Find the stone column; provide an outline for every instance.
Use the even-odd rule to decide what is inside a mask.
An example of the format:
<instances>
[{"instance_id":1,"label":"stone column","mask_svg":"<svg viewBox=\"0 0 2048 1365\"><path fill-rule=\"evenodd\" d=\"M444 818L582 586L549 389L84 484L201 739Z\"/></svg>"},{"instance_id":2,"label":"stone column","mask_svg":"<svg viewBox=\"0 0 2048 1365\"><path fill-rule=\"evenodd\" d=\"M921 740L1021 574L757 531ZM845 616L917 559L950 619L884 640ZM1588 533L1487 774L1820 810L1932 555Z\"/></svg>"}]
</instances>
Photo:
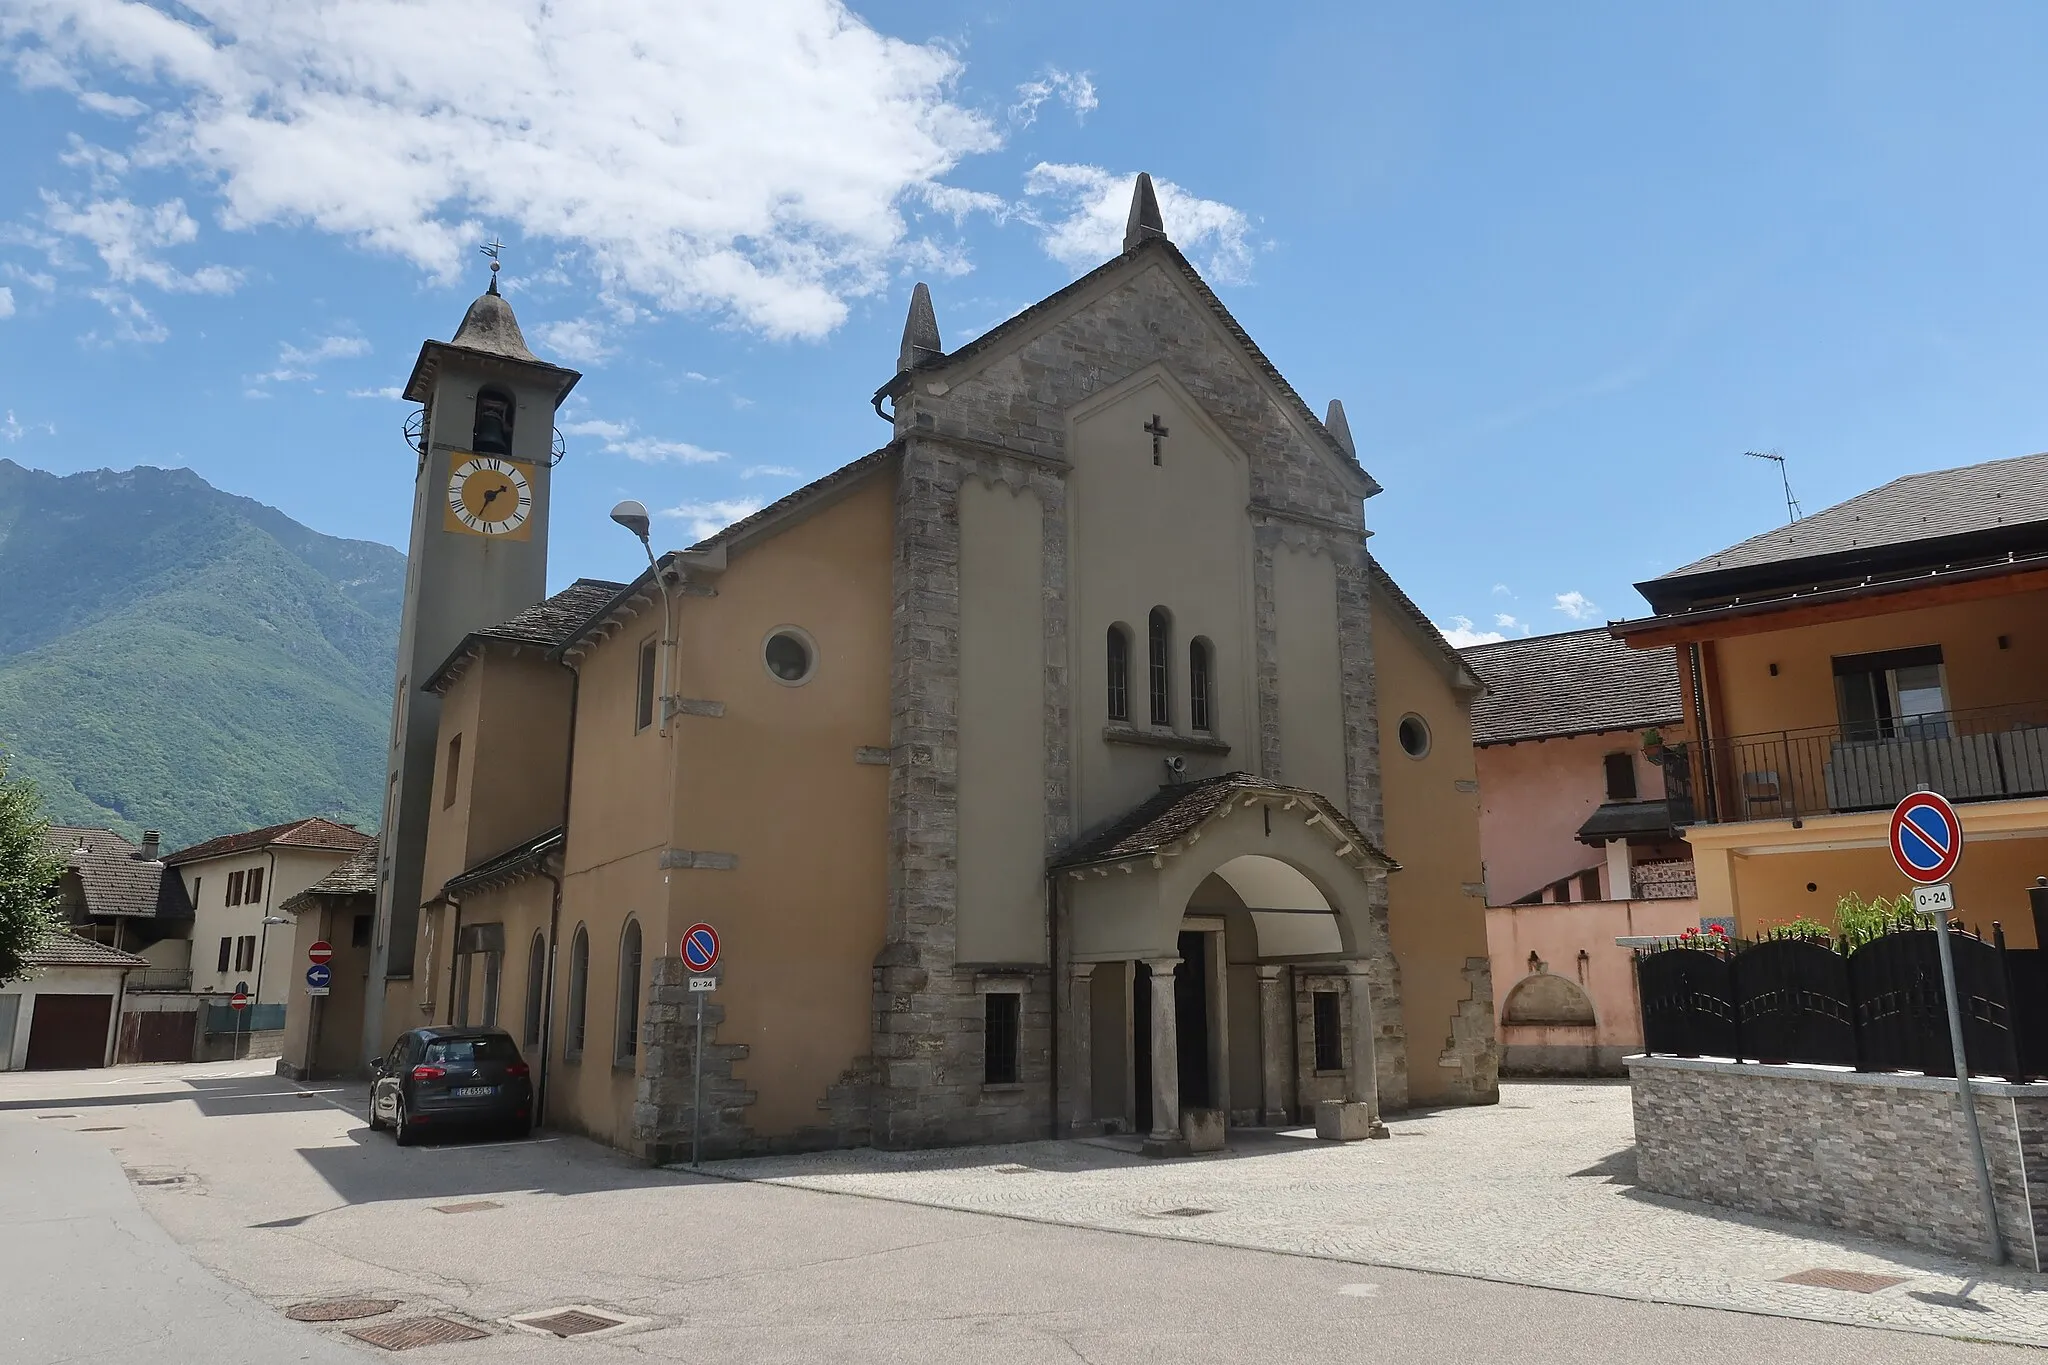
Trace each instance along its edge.
<instances>
[{"instance_id":1,"label":"stone column","mask_svg":"<svg viewBox=\"0 0 2048 1365\"><path fill-rule=\"evenodd\" d=\"M1344 963L1349 991L1353 1046L1346 1060L1345 1092L1347 1103L1365 1105L1364 1117L1369 1137L1389 1136L1381 1120L1377 1060L1377 1030L1368 975L1369 964L1360 959Z\"/></svg>"},{"instance_id":2,"label":"stone column","mask_svg":"<svg viewBox=\"0 0 2048 1365\"><path fill-rule=\"evenodd\" d=\"M1093 1116L1092 1017L1092 979L1095 963L1071 963L1063 995L1058 1004L1056 1024L1060 1031L1059 1050L1064 1131L1068 1135L1086 1135L1098 1131Z\"/></svg>"},{"instance_id":3,"label":"stone column","mask_svg":"<svg viewBox=\"0 0 2048 1365\"><path fill-rule=\"evenodd\" d=\"M1294 1121L1294 1052L1291 1027L1293 1007L1287 966L1278 964L1262 964L1257 967L1259 980L1262 1095L1261 1122L1272 1127Z\"/></svg>"},{"instance_id":4,"label":"stone column","mask_svg":"<svg viewBox=\"0 0 2048 1365\"><path fill-rule=\"evenodd\" d=\"M1151 974L1151 1037L1152 1131L1142 1147L1147 1155L1185 1155L1186 1143L1181 1131L1178 1080L1177 1029L1174 971L1181 961L1178 955L1143 959Z\"/></svg>"},{"instance_id":5,"label":"stone column","mask_svg":"<svg viewBox=\"0 0 2048 1365\"><path fill-rule=\"evenodd\" d=\"M1634 898L1631 863L1628 842L1624 839L1615 839L1606 841L1607 900L1629 900Z\"/></svg>"}]
</instances>

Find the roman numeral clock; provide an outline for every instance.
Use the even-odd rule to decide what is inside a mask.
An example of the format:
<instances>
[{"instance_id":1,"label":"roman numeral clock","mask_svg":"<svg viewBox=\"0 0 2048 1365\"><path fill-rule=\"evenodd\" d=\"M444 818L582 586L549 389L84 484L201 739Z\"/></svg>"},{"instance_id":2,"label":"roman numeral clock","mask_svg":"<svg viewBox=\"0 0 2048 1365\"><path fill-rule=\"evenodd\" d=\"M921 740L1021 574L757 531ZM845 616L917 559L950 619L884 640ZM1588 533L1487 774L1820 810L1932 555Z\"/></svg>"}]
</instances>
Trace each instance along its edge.
<instances>
[{"instance_id":1,"label":"roman numeral clock","mask_svg":"<svg viewBox=\"0 0 2048 1365\"><path fill-rule=\"evenodd\" d=\"M533 465L499 456L459 453L453 460L446 490L444 530L510 540L530 539L533 502Z\"/></svg>"}]
</instances>

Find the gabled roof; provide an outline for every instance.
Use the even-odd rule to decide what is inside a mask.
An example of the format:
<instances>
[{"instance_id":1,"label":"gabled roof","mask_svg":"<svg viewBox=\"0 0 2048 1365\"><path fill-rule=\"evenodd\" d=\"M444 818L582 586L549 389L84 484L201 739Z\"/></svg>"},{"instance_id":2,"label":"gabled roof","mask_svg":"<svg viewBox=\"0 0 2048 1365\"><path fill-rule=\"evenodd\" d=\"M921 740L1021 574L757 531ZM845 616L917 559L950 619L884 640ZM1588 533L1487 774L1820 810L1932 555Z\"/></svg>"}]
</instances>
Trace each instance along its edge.
<instances>
[{"instance_id":1,"label":"gabled roof","mask_svg":"<svg viewBox=\"0 0 2048 1365\"><path fill-rule=\"evenodd\" d=\"M314 901L324 898L342 899L376 894L378 882L379 844L374 838L370 844L338 865L318 881L281 903L280 910L287 913L298 913L313 906Z\"/></svg>"},{"instance_id":2,"label":"gabled roof","mask_svg":"<svg viewBox=\"0 0 2048 1365\"><path fill-rule=\"evenodd\" d=\"M1367 490L1365 496L1373 496L1383 490L1340 439L1328 429L1246 331L1178 248L1166 236L1146 234L1136 245L1004 321L953 352L926 360L914 370L900 371L876 396L897 393L910 376L941 372L1005 346L1015 337L1063 310L1073 300L1149 253L1159 254L1183 278L1209 312L1276 392L1281 402Z\"/></svg>"},{"instance_id":3,"label":"gabled roof","mask_svg":"<svg viewBox=\"0 0 2048 1365\"><path fill-rule=\"evenodd\" d=\"M477 864L447 881L440 891L441 896L460 895L466 892L506 884L539 874L547 857L561 847L565 833L563 826L557 826Z\"/></svg>"},{"instance_id":4,"label":"gabled roof","mask_svg":"<svg viewBox=\"0 0 2048 1365\"><path fill-rule=\"evenodd\" d=\"M28 966L43 968L72 967L96 967L118 969L146 968L151 964L143 957L103 945L70 932L59 931L50 935L41 948L26 957Z\"/></svg>"},{"instance_id":5,"label":"gabled roof","mask_svg":"<svg viewBox=\"0 0 2048 1365\"><path fill-rule=\"evenodd\" d=\"M1483 692L1485 685L1460 652L1450 645L1435 625L1375 558L1370 560L1373 583L1387 593L1407 621L1438 654L1452 672L1453 686Z\"/></svg>"},{"instance_id":6,"label":"gabled roof","mask_svg":"<svg viewBox=\"0 0 2048 1365\"><path fill-rule=\"evenodd\" d=\"M164 861L143 858L140 849L113 830L91 827L50 826L46 838L47 845L66 863L67 871L77 876L84 899L83 912L89 916L126 916L171 919L191 918L194 913L181 878L167 873Z\"/></svg>"},{"instance_id":7,"label":"gabled roof","mask_svg":"<svg viewBox=\"0 0 2048 1365\"><path fill-rule=\"evenodd\" d=\"M167 855L165 865L176 866L209 859L270 849L274 847L356 852L373 842L373 837L349 826L320 817L312 817L239 833L220 836Z\"/></svg>"},{"instance_id":8,"label":"gabled roof","mask_svg":"<svg viewBox=\"0 0 2048 1365\"><path fill-rule=\"evenodd\" d=\"M607 580L579 578L569 587L524 610L504 622L469 633L421 685L423 691L438 692L454 682L464 668L491 640L552 650L576 633L590 618L616 596L626 585Z\"/></svg>"},{"instance_id":9,"label":"gabled roof","mask_svg":"<svg viewBox=\"0 0 2048 1365\"><path fill-rule=\"evenodd\" d=\"M1324 796L1311 790L1272 783L1247 772L1233 772L1210 779L1161 787L1154 795L1120 819L1076 844L1053 864L1058 868L1072 868L1101 863L1148 858L1169 849L1216 815L1240 794L1268 795L1313 805L1352 848L1389 871L1399 870L1399 864L1363 834L1344 813Z\"/></svg>"},{"instance_id":10,"label":"gabled roof","mask_svg":"<svg viewBox=\"0 0 2048 1365\"><path fill-rule=\"evenodd\" d=\"M1808 594L1820 587L1882 590L1893 580L1924 577L1929 570L1947 574L1983 566L2038 567L2048 547L2048 452L1906 476L1637 585L1657 613L1667 614L1726 604L1755 604L1800 588Z\"/></svg>"},{"instance_id":11,"label":"gabled roof","mask_svg":"<svg viewBox=\"0 0 2048 1365\"><path fill-rule=\"evenodd\" d=\"M1460 652L1487 687L1472 705L1474 743L1479 746L1680 723L1682 715L1676 659L1673 649L1635 649L1612 637L1604 627L1469 646Z\"/></svg>"}]
</instances>

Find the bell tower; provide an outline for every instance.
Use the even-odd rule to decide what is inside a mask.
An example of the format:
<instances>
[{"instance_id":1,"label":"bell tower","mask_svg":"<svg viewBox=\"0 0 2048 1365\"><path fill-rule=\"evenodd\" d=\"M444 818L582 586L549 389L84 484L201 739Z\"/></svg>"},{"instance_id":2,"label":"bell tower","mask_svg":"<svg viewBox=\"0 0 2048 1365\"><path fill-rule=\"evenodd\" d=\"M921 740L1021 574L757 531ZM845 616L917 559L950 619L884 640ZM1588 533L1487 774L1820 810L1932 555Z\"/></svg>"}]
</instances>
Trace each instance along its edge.
<instances>
[{"instance_id":1,"label":"bell tower","mask_svg":"<svg viewBox=\"0 0 2048 1365\"><path fill-rule=\"evenodd\" d=\"M435 775L440 699L418 687L472 631L500 623L544 598L556 411L581 374L540 360L528 349L511 307L498 291L494 243L490 286L469 307L451 342L425 341L402 396L423 406L410 430L417 466L389 748L374 939L364 1004L363 1057L380 1055L388 1037L419 1021L386 1017L386 983L410 979L415 969L424 847Z\"/></svg>"}]
</instances>

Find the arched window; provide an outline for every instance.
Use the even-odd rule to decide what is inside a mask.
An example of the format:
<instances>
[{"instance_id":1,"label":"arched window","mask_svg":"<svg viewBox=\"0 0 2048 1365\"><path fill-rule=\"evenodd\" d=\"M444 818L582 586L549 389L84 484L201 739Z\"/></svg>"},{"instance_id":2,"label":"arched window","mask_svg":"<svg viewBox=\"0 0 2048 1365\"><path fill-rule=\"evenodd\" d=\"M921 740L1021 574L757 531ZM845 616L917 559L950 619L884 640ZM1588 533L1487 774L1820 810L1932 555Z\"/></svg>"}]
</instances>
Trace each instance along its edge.
<instances>
[{"instance_id":1,"label":"arched window","mask_svg":"<svg viewBox=\"0 0 2048 1365\"><path fill-rule=\"evenodd\" d=\"M630 1065L637 1054L642 953L642 935L637 920L629 918L622 933L619 951L619 972L615 1020L614 1060L616 1064Z\"/></svg>"},{"instance_id":2,"label":"arched window","mask_svg":"<svg viewBox=\"0 0 2048 1365\"><path fill-rule=\"evenodd\" d=\"M1153 726L1169 726L1171 722L1169 682L1169 619L1164 607L1155 607L1149 614L1148 631L1150 721Z\"/></svg>"},{"instance_id":3,"label":"arched window","mask_svg":"<svg viewBox=\"0 0 2048 1365\"><path fill-rule=\"evenodd\" d=\"M1130 637L1127 628L1120 624L1112 624L1108 629L1106 645L1108 718L1113 721L1128 721L1130 717Z\"/></svg>"},{"instance_id":4,"label":"arched window","mask_svg":"<svg viewBox=\"0 0 2048 1365\"><path fill-rule=\"evenodd\" d=\"M478 392L472 447L475 453L507 456L511 454L516 405L509 395L500 390L488 388Z\"/></svg>"},{"instance_id":5,"label":"arched window","mask_svg":"<svg viewBox=\"0 0 2048 1365\"><path fill-rule=\"evenodd\" d=\"M1189 688L1190 722L1192 730L1205 733L1213 731L1211 660L1211 646L1205 639L1197 638L1190 642L1189 650L1190 660Z\"/></svg>"},{"instance_id":6,"label":"arched window","mask_svg":"<svg viewBox=\"0 0 2048 1365\"><path fill-rule=\"evenodd\" d=\"M546 943L543 932L536 931L530 945L526 984L523 1042L529 1047L538 1046L541 1040L542 1022L545 994Z\"/></svg>"},{"instance_id":7,"label":"arched window","mask_svg":"<svg viewBox=\"0 0 2048 1365\"><path fill-rule=\"evenodd\" d=\"M573 940L569 977L569 993L564 1048L564 1061L579 1061L584 1048L589 962L589 946L587 930L579 924Z\"/></svg>"}]
</instances>

